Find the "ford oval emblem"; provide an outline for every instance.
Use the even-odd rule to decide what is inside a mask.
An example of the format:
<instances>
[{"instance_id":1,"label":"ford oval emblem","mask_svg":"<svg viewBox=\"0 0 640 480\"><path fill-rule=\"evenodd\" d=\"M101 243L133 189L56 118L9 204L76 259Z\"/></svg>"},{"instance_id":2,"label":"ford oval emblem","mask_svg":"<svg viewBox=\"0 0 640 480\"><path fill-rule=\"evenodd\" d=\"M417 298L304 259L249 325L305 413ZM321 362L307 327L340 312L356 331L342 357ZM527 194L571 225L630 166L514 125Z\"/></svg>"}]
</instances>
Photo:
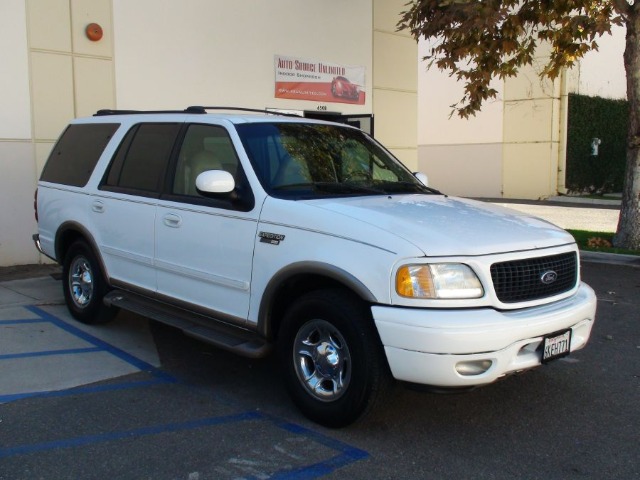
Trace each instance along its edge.
<instances>
[{"instance_id":1,"label":"ford oval emblem","mask_svg":"<svg viewBox=\"0 0 640 480\"><path fill-rule=\"evenodd\" d=\"M541 275L540 279L542 283L548 285L553 283L557 280L558 276L556 272L552 270L548 270L550 271L546 271Z\"/></svg>"}]
</instances>

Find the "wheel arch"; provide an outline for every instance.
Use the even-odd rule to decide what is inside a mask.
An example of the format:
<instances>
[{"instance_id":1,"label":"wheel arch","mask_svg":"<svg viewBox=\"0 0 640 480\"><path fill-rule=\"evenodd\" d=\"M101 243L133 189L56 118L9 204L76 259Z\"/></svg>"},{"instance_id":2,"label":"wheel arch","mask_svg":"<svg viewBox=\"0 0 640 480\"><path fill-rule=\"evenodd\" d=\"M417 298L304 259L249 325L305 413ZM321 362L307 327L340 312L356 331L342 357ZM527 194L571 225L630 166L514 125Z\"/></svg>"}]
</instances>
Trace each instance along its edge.
<instances>
[{"instance_id":1,"label":"wheel arch","mask_svg":"<svg viewBox=\"0 0 640 480\"><path fill-rule=\"evenodd\" d=\"M304 261L289 265L280 270L272 277L264 291L260 305L258 317L258 331L268 339L274 339L277 335L284 312L293 301L301 295L308 292L324 288L339 288L349 291L356 297L367 303L376 303L377 299L365 284L349 272L334 265L321 262Z\"/></svg>"},{"instance_id":2,"label":"wheel arch","mask_svg":"<svg viewBox=\"0 0 640 480\"><path fill-rule=\"evenodd\" d=\"M92 250L100 266L101 271L105 281L109 284L109 276L99 248L92 234L83 226L76 222L69 221L61 224L56 233L55 242L55 249L56 261L61 264L63 263L67 252L69 248L76 240L84 240Z\"/></svg>"}]
</instances>

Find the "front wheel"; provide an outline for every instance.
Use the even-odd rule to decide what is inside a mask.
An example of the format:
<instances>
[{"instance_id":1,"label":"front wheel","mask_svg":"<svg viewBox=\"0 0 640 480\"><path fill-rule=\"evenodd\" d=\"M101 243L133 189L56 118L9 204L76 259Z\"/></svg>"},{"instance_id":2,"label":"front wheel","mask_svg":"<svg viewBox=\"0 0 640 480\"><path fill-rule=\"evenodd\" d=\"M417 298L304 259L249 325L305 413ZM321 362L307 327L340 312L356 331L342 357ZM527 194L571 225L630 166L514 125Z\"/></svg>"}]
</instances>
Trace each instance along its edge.
<instances>
[{"instance_id":1,"label":"front wheel","mask_svg":"<svg viewBox=\"0 0 640 480\"><path fill-rule=\"evenodd\" d=\"M74 318L82 323L91 324L105 323L113 318L117 312L116 308L104 306L103 299L108 289L97 260L91 248L84 241L80 240L73 243L66 253L63 265L63 290L67 307Z\"/></svg>"},{"instance_id":2,"label":"front wheel","mask_svg":"<svg viewBox=\"0 0 640 480\"><path fill-rule=\"evenodd\" d=\"M310 293L297 300L286 313L278 340L279 355L285 372L285 382L294 402L307 417L325 426L340 427L350 424L365 414L384 397L391 384L391 378L378 335L366 305L348 293L340 290L324 290Z\"/></svg>"}]
</instances>

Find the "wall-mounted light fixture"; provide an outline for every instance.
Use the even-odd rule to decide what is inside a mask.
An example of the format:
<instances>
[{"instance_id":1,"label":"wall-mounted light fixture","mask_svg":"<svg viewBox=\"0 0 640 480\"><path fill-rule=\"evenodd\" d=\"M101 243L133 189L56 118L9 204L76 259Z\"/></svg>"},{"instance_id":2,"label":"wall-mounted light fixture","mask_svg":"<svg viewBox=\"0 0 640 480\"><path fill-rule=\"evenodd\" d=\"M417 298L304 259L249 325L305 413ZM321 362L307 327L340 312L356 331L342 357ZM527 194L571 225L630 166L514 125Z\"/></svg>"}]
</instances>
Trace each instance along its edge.
<instances>
[{"instance_id":1,"label":"wall-mounted light fixture","mask_svg":"<svg viewBox=\"0 0 640 480\"><path fill-rule=\"evenodd\" d=\"M95 23L90 23L85 30L86 35L89 40L95 42L101 40L103 36L103 29L99 24Z\"/></svg>"}]
</instances>

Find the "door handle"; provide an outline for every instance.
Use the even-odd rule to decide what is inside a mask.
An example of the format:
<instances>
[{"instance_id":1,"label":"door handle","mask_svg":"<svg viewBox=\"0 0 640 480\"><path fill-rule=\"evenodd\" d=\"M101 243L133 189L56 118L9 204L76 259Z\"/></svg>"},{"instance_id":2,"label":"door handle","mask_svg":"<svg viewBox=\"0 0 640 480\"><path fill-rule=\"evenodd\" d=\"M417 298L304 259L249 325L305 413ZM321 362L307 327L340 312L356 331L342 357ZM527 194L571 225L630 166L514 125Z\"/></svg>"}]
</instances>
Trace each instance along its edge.
<instances>
[{"instance_id":1,"label":"door handle","mask_svg":"<svg viewBox=\"0 0 640 480\"><path fill-rule=\"evenodd\" d=\"M180 227L182 223L182 219L179 215L173 214L166 214L163 218L164 224L169 227L175 228L179 228Z\"/></svg>"},{"instance_id":2,"label":"door handle","mask_svg":"<svg viewBox=\"0 0 640 480\"><path fill-rule=\"evenodd\" d=\"M96 212L97 213L103 213L104 211L104 203L101 201L97 200L92 203L92 211Z\"/></svg>"}]
</instances>

